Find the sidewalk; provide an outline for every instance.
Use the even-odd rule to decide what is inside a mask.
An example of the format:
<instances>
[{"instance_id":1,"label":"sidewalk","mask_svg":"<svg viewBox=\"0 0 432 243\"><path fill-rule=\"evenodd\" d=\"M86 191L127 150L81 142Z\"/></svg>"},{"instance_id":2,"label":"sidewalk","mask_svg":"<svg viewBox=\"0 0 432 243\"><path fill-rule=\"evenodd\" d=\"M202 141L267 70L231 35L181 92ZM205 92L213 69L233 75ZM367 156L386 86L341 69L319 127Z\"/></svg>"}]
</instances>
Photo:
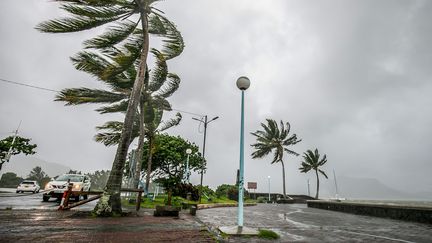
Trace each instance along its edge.
<instances>
[{"instance_id":1,"label":"sidewalk","mask_svg":"<svg viewBox=\"0 0 432 243\"><path fill-rule=\"evenodd\" d=\"M0 242L28 242L32 241L39 242L171 242L215 242L211 235L204 226L187 213L181 213L179 218L165 217L156 217L152 216L153 210L143 210L138 213L133 212L130 216L110 218L96 218L89 215L89 212L79 211L28 210L0 210Z\"/></svg>"}]
</instances>

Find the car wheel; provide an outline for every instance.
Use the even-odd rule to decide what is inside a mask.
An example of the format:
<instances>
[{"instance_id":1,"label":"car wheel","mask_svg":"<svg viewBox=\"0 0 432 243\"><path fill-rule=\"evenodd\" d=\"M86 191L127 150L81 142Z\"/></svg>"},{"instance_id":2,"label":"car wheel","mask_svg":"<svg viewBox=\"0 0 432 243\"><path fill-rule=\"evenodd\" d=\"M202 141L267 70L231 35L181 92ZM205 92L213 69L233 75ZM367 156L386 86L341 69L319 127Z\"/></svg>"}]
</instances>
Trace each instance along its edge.
<instances>
[{"instance_id":1,"label":"car wheel","mask_svg":"<svg viewBox=\"0 0 432 243\"><path fill-rule=\"evenodd\" d=\"M50 197L49 196L45 196L44 194L43 199L43 201L46 202L48 201Z\"/></svg>"},{"instance_id":2,"label":"car wheel","mask_svg":"<svg viewBox=\"0 0 432 243\"><path fill-rule=\"evenodd\" d=\"M37 192L35 191L31 192L34 194Z\"/></svg>"},{"instance_id":3,"label":"car wheel","mask_svg":"<svg viewBox=\"0 0 432 243\"><path fill-rule=\"evenodd\" d=\"M19 193L19 191L16 191L16 193Z\"/></svg>"}]
</instances>

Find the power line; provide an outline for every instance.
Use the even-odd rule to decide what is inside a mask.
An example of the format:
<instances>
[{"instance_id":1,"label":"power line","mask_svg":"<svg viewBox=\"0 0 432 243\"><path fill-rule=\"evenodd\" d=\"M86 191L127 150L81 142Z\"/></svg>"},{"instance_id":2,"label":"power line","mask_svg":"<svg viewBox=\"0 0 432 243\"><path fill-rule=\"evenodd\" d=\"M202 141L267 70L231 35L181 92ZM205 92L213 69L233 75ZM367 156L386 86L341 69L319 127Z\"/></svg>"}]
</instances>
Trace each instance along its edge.
<instances>
[{"instance_id":1,"label":"power line","mask_svg":"<svg viewBox=\"0 0 432 243\"><path fill-rule=\"evenodd\" d=\"M172 108L171 110L180 112L188 114L197 116L201 117L205 116L204 115L191 112L181 110L175 109Z\"/></svg>"},{"instance_id":2,"label":"power line","mask_svg":"<svg viewBox=\"0 0 432 243\"><path fill-rule=\"evenodd\" d=\"M19 85L32 88L43 90L47 91L54 92L58 93L59 91L51 89L46 88L33 85L26 84L17 82L4 79L0 78L0 81L17 85Z\"/></svg>"},{"instance_id":3,"label":"power line","mask_svg":"<svg viewBox=\"0 0 432 243\"><path fill-rule=\"evenodd\" d=\"M4 79L0 78L0 81L17 85L33 88L57 93L61 91L59 91L51 89L38 86L32 85L27 84L14 81ZM177 111L179 112L188 114L201 117L204 117L204 115L187 111L176 109L172 109L173 111Z\"/></svg>"}]
</instances>

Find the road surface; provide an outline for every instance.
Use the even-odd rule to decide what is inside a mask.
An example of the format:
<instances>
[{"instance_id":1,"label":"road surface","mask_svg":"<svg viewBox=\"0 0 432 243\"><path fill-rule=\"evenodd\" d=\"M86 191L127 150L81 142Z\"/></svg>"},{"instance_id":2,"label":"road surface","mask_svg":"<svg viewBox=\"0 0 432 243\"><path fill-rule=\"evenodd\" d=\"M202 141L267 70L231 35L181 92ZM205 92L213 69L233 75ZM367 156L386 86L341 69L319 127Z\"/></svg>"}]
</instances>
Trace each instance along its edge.
<instances>
[{"instance_id":1,"label":"road surface","mask_svg":"<svg viewBox=\"0 0 432 243\"><path fill-rule=\"evenodd\" d=\"M25 209L56 210L59 206L60 201L58 201L54 198L52 198L47 202L42 202L42 195L43 191L42 190L38 193L34 194L30 192L20 193L15 193L16 191L15 189L5 188L0 188L1 193L0 194L0 209ZM91 210L96 206L97 200L90 202L80 206L72 209L73 210L87 210L87 211ZM75 202L72 199L71 202Z\"/></svg>"}]
</instances>

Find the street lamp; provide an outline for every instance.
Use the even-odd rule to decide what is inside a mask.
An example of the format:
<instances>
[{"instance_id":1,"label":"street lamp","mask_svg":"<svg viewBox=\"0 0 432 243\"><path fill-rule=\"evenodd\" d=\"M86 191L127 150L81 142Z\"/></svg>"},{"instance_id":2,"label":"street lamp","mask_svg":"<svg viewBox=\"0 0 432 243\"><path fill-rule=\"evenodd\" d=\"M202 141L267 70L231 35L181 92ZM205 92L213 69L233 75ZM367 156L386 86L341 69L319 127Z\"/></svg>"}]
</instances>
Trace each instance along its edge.
<instances>
[{"instance_id":1,"label":"street lamp","mask_svg":"<svg viewBox=\"0 0 432 243\"><path fill-rule=\"evenodd\" d=\"M268 177L268 201L270 202L271 201L270 188L270 178L272 177L268 176L267 179Z\"/></svg>"},{"instance_id":2,"label":"street lamp","mask_svg":"<svg viewBox=\"0 0 432 243\"><path fill-rule=\"evenodd\" d=\"M211 122L219 118L218 116L215 117L208 121L208 118L206 114L204 117L204 120L200 119L202 120L193 117L192 119L196 120L203 123L204 125L204 133L203 148L202 157L203 163L205 160L205 151L206 139L206 135L207 125ZM199 202L200 204L201 202L201 196L202 192L203 178L204 168L202 168L200 174L201 172L200 185Z\"/></svg>"},{"instance_id":3,"label":"street lamp","mask_svg":"<svg viewBox=\"0 0 432 243\"><path fill-rule=\"evenodd\" d=\"M189 169L189 157L192 152L193 151L189 148L187 149L186 150L187 157L186 166L186 173L185 180L188 184L189 182L189 178L190 174Z\"/></svg>"},{"instance_id":4,"label":"street lamp","mask_svg":"<svg viewBox=\"0 0 432 243\"><path fill-rule=\"evenodd\" d=\"M241 228L243 227L243 196L244 174L244 91L249 88L250 84L250 80L246 77L242 76L238 78L236 83L237 87L241 90L241 120L240 143L240 150L239 181L238 185L239 189L238 196L238 227Z\"/></svg>"}]
</instances>

